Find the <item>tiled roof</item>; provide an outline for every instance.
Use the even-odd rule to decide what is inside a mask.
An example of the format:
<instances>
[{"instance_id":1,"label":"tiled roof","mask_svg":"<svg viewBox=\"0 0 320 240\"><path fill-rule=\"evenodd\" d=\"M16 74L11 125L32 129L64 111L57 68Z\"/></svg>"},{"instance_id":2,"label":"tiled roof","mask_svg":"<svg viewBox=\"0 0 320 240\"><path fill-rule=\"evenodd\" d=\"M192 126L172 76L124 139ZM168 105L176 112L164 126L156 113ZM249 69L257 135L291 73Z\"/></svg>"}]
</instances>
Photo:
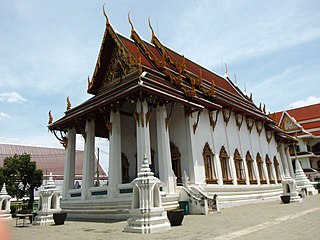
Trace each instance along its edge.
<instances>
[{"instance_id":1,"label":"tiled roof","mask_svg":"<svg viewBox=\"0 0 320 240\"><path fill-rule=\"evenodd\" d=\"M36 162L37 168L42 169L44 175L49 175L51 171L55 179L63 179L64 169L65 153L65 149L46 147L32 146L20 145L12 144L0 143L0 166L2 167L5 158L12 156L16 154L21 154L26 153L31 155L31 160ZM76 150L75 170L75 174L78 178L82 176L82 164L84 152L80 150ZM99 177L102 179L106 179L106 174L100 164L99 169Z\"/></svg>"},{"instance_id":2,"label":"tiled roof","mask_svg":"<svg viewBox=\"0 0 320 240\"><path fill-rule=\"evenodd\" d=\"M311 105L303 107L292 109L287 111L290 115L294 117L298 122L311 119L320 118L320 104L313 104L315 105Z\"/></svg>"},{"instance_id":3,"label":"tiled roof","mask_svg":"<svg viewBox=\"0 0 320 240\"><path fill-rule=\"evenodd\" d=\"M296 120L296 122L302 126L304 131L300 133L298 133L298 136L302 135L306 135L305 131L313 135L314 136L320 136L320 104L314 104L312 105L306 106L288 110L286 110L286 113ZM268 115L275 120L278 124L279 125L283 115L284 111L281 111Z\"/></svg>"}]
</instances>

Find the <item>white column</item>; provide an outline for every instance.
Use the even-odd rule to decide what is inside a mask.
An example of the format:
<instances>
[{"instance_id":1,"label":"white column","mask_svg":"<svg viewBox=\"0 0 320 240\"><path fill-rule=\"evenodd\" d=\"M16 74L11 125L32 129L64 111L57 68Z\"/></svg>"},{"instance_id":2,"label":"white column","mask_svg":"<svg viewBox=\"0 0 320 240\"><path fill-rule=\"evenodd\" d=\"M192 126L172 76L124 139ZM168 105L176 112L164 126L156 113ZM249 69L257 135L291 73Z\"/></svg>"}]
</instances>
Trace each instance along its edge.
<instances>
[{"instance_id":1,"label":"white column","mask_svg":"<svg viewBox=\"0 0 320 240\"><path fill-rule=\"evenodd\" d=\"M86 123L85 130L86 134L84 152L83 166L82 177L82 189L81 198L84 199L89 199L89 188L93 186L94 184L94 170L95 158L94 154L95 144L95 124L94 120L87 120Z\"/></svg>"},{"instance_id":2,"label":"white column","mask_svg":"<svg viewBox=\"0 0 320 240\"><path fill-rule=\"evenodd\" d=\"M67 138L68 136L68 141L66 151L64 167L64 173L63 188L62 199L64 200L69 198L69 190L74 188L75 169L75 165L76 135L76 131L74 127L68 129Z\"/></svg>"},{"instance_id":3,"label":"white column","mask_svg":"<svg viewBox=\"0 0 320 240\"><path fill-rule=\"evenodd\" d=\"M285 175L288 170L289 173L288 165L285 152L284 148L284 144L282 143L281 142L280 149L280 154L281 160L283 167L283 175Z\"/></svg>"},{"instance_id":4,"label":"white column","mask_svg":"<svg viewBox=\"0 0 320 240\"><path fill-rule=\"evenodd\" d=\"M172 167L170 147L169 129L166 128L165 120L167 115L165 106L158 106L156 110L157 132L158 155L159 169L160 179L164 184L165 191L168 193L174 193L175 191L175 179Z\"/></svg>"},{"instance_id":5,"label":"white column","mask_svg":"<svg viewBox=\"0 0 320 240\"><path fill-rule=\"evenodd\" d=\"M197 164L196 159L194 155L193 140L193 120L192 115L185 117L186 134L187 154L188 161L189 181L192 183L198 183L196 173L195 168L197 168Z\"/></svg>"},{"instance_id":6,"label":"white column","mask_svg":"<svg viewBox=\"0 0 320 240\"><path fill-rule=\"evenodd\" d=\"M218 185L223 185L223 179L221 165L220 161L219 152L217 151L214 156L214 160L217 171Z\"/></svg>"},{"instance_id":7,"label":"white column","mask_svg":"<svg viewBox=\"0 0 320 240\"><path fill-rule=\"evenodd\" d=\"M147 124L146 118L146 114L148 111L148 103L145 101L142 102L138 101L137 102L136 110L138 114L138 118L136 122L137 136L137 170L141 169L144 155L145 154L149 162L150 165L151 163L150 138L149 128L149 124Z\"/></svg>"},{"instance_id":8,"label":"white column","mask_svg":"<svg viewBox=\"0 0 320 240\"><path fill-rule=\"evenodd\" d=\"M290 174L293 179L295 178L295 176L294 172L291 158L289 152L289 145L288 147L284 149L286 150L285 152L286 160L287 158L288 167Z\"/></svg>"},{"instance_id":9,"label":"white column","mask_svg":"<svg viewBox=\"0 0 320 240\"><path fill-rule=\"evenodd\" d=\"M112 129L109 133L109 177L108 181L109 189L108 196L111 198L115 197L118 194L117 185L122 183L122 175L121 148L121 122L119 110L115 112L111 111L110 116L110 122L112 125Z\"/></svg>"}]
</instances>

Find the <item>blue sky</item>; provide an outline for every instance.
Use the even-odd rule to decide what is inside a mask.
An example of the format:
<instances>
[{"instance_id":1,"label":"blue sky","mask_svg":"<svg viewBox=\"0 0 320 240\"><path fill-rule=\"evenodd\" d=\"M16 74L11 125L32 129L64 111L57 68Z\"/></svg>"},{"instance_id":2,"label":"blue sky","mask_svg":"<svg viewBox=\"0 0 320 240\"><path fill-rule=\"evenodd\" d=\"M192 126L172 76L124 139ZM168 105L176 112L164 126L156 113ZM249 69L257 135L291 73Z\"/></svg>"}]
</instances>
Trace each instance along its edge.
<instances>
[{"instance_id":1,"label":"blue sky","mask_svg":"<svg viewBox=\"0 0 320 240\"><path fill-rule=\"evenodd\" d=\"M130 37L130 26L127 21L127 15L129 11L136 30L145 40L150 40L151 35L147 22L149 15L157 35L164 44L204 66L222 75L224 71L224 62L228 64L230 78L234 79L234 73L237 79L237 84L242 90L246 84L247 93L252 92L255 104L265 103L268 110L275 111L320 102L320 78L318 72L320 68L320 2L316 0L300 1L231 1L225 0L199 1L160 1L125 0L121 1L106 1L106 11L110 21L116 30L126 36ZM47 131L48 111L51 110L55 120L63 116L66 105L66 97L70 97L72 107L77 105L91 96L86 93L87 85L87 77L92 75L97 58L105 27L105 19L102 13L103 1L47 0L1 0L0 5L0 142L53 146L60 146L57 140ZM82 144L80 139L78 146Z\"/></svg>"}]
</instances>

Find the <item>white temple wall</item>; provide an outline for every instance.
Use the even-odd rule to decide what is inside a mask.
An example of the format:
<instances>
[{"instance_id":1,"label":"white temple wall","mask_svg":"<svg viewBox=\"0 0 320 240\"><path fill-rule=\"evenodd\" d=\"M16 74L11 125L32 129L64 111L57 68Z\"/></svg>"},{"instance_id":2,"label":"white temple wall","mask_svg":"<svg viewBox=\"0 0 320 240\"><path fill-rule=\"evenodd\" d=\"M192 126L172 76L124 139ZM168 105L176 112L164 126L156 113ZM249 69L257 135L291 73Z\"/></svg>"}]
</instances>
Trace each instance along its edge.
<instances>
[{"instance_id":1,"label":"white temple wall","mask_svg":"<svg viewBox=\"0 0 320 240\"><path fill-rule=\"evenodd\" d=\"M262 157L264 170L265 176L265 178L269 184L270 182L270 181L267 169L266 161L266 157L267 153L271 162L273 161L273 156L270 155L269 150L269 145L267 141L265 128L263 126L260 136L260 144ZM272 164L271 173L271 179L275 179L276 177L275 178L272 168L273 170L273 166Z\"/></svg>"},{"instance_id":2,"label":"white temple wall","mask_svg":"<svg viewBox=\"0 0 320 240\"><path fill-rule=\"evenodd\" d=\"M251 137L252 151L251 155L254 160L255 161L256 161L257 153L259 153L262 159L263 159L263 158L262 154L260 150L259 137L258 133L256 129L255 125L254 125L251 132Z\"/></svg>"},{"instance_id":3,"label":"white temple wall","mask_svg":"<svg viewBox=\"0 0 320 240\"><path fill-rule=\"evenodd\" d=\"M210 133L212 129L210 125L208 112L206 109L201 112L199 119L198 126L194 135L192 131L192 133L193 139L194 137L194 148L195 146L194 152L196 157L196 161L197 165L195 171L197 171L197 181L196 183L200 184L204 184L205 182L205 171L203 155L203 150L206 143L208 143L212 151L214 152L212 137ZM193 118L193 123L197 123L197 113L194 113Z\"/></svg>"},{"instance_id":4,"label":"white temple wall","mask_svg":"<svg viewBox=\"0 0 320 240\"><path fill-rule=\"evenodd\" d=\"M125 115L121 115L121 141L122 147L121 145L121 150L126 156L128 160L129 164L129 179L134 179L136 176L136 152L137 152L136 148L137 142L136 144L135 130L136 126L135 125L135 120L131 117Z\"/></svg>"},{"instance_id":5,"label":"white temple wall","mask_svg":"<svg viewBox=\"0 0 320 240\"><path fill-rule=\"evenodd\" d=\"M281 158L280 154L277 149L277 143L275 139L274 134L272 134L272 137L269 144L269 151L272 158L270 158L273 164L273 168L274 166L274 158L275 156L279 164L279 167L280 175L284 175L284 167L283 167ZM275 177L276 179L276 176Z\"/></svg>"},{"instance_id":6,"label":"white temple wall","mask_svg":"<svg viewBox=\"0 0 320 240\"><path fill-rule=\"evenodd\" d=\"M316 163L315 166L311 166L310 163L309 159L308 157L304 157L302 158L297 159L300 161L301 166L303 169L306 168L317 168Z\"/></svg>"},{"instance_id":7,"label":"white temple wall","mask_svg":"<svg viewBox=\"0 0 320 240\"><path fill-rule=\"evenodd\" d=\"M214 136L214 140L216 152L213 153L219 155L221 147L224 146L225 146L226 150L228 151L227 143L226 136L224 128L224 122L222 112L220 111L218 115L218 116L213 136ZM228 154L230 154L229 151Z\"/></svg>"},{"instance_id":8,"label":"white temple wall","mask_svg":"<svg viewBox=\"0 0 320 240\"><path fill-rule=\"evenodd\" d=\"M241 154L241 150L239 145L238 134L238 128L236 125L235 115L234 112L231 112L231 116L229 120L227 127L226 125L227 130L229 147L227 148L229 152L228 151L229 157L233 159L235 150L238 149L238 150Z\"/></svg>"},{"instance_id":9,"label":"white temple wall","mask_svg":"<svg viewBox=\"0 0 320 240\"><path fill-rule=\"evenodd\" d=\"M242 154L241 157L245 160L246 155L247 151L249 151L252 158L254 157L251 148L249 136L248 134L250 134L246 124L246 120L244 116L243 121L243 122L239 132L239 136L241 143L242 150Z\"/></svg>"},{"instance_id":10,"label":"white temple wall","mask_svg":"<svg viewBox=\"0 0 320 240\"><path fill-rule=\"evenodd\" d=\"M307 152L308 151L307 146L307 144L301 139L298 140L298 145L301 153L302 152Z\"/></svg>"},{"instance_id":11,"label":"white temple wall","mask_svg":"<svg viewBox=\"0 0 320 240\"><path fill-rule=\"evenodd\" d=\"M178 147L181 155L181 169L182 175L185 170L187 174L190 178L189 166L188 162L187 141L187 127L185 123L184 110L184 109L180 104L176 104L173 109L173 110L169 127L169 133L170 141ZM167 111L169 115L170 107L170 106L167 106Z\"/></svg>"}]
</instances>

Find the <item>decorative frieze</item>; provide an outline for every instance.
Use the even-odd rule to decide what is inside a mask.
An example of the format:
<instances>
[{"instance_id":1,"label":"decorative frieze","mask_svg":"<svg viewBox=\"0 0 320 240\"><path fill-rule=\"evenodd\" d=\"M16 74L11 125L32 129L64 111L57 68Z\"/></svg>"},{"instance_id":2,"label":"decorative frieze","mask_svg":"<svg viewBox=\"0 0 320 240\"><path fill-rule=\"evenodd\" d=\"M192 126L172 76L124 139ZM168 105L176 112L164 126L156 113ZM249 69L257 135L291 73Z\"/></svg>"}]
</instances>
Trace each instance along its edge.
<instances>
[{"instance_id":1,"label":"decorative frieze","mask_svg":"<svg viewBox=\"0 0 320 240\"><path fill-rule=\"evenodd\" d=\"M208 116L209 114L210 127L211 125L213 132L214 130L218 119L219 111L220 110L215 110L217 111L209 111Z\"/></svg>"},{"instance_id":2,"label":"decorative frieze","mask_svg":"<svg viewBox=\"0 0 320 240\"><path fill-rule=\"evenodd\" d=\"M231 109L224 108L222 111L223 112L223 116L224 122L226 123L226 127L227 126L231 116Z\"/></svg>"},{"instance_id":3,"label":"decorative frieze","mask_svg":"<svg viewBox=\"0 0 320 240\"><path fill-rule=\"evenodd\" d=\"M247 128L251 134L252 129L254 125L254 119L252 118L246 117L246 120Z\"/></svg>"},{"instance_id":4,"label":"decorative frieze","mask_svg":"<svg viewBox=\"0 0 320 240\"><path fill-rule=\"evenodd\" d=\"M244 116L244 114L242 114L236 113L235 116L236 124L239 130L240 130L243 122Z\"/></svg>"},{"instance_id":5,"label":"decorative frieze","mask_svg":"<svg viewBox=\"0 0 320 240\"><path fill-rule=\"evenodd\" d=\"M260 137L263 127L263 122L259 121L256 121L256 125L255 123L256 127L256 129Z\"/></svg>"},{"instance_id":6,"label":"decorative frieze","mask_svg":"<svg viewBox=\"0 0 320 240\"><path fill-rule=\"evenodd\" d=\"M273 132L271 131L266 131L266 138L268 143L270 143L272 138Z\"/></svg>"},{"instance_id":7,"label":"decorative frieze","mask_svg":"<svg viewBox=\"0 0 320 240\"><path fill-rule=\"evenodd\" d=\"M193 132L195 135L196 131L196 130L198 126L200 117L201 111L198 111L197 115L197 119L196 123L193 124Z\"/></svg>"}]
</instances>

